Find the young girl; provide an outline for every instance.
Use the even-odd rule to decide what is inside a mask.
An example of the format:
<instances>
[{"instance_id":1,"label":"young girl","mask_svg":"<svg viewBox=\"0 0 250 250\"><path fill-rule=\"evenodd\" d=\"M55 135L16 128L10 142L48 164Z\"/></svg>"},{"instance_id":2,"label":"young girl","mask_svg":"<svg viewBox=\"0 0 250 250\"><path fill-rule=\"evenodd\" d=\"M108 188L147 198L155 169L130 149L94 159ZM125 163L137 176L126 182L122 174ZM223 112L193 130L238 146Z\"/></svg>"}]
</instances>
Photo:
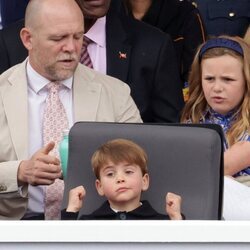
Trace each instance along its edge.
<instances>
[{"instance_id":1,"label":"young girl","mask_svg":"<svg viewBox=\"0 0 250 250\"><path fill-rule=\"evenodd\" d=\"M250 49L246 42L242 39L237 37L222 36L211 39L199 47L198 51L194 59L189 77L189 99L184 108L181 119L182 122L193 123L211 123L221 125L225 135L224 147L225 151L224 156L224 174L232 176L246 184L250 179L250 84Z\"/></svg>"}]
</instances>

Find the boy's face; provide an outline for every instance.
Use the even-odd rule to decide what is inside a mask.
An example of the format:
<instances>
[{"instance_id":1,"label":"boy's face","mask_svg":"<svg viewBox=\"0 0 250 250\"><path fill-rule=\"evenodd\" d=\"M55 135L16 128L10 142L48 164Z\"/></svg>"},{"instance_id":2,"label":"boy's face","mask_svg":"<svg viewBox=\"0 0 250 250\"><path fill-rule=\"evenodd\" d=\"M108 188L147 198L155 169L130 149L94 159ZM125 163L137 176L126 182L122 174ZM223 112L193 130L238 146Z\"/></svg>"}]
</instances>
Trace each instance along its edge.
<instances>
[{"instance_id":1,"label":"boy's face","mask_svg":"<svg viewBox=\"0 0 250 250\"><path fill-rule=\"evenodd\" d=\"M96 187L99 195L104 196L107 198L112 208L116 209L120 211L130 211L138 207L140 203L141 192L147 190L149 185L149 177L147 173L143 176L139 166L130 164L123 162L116 164L110 161L110 162L102 167L100 171L100 179L96 181Z\"/></svg>"}]
</instances>

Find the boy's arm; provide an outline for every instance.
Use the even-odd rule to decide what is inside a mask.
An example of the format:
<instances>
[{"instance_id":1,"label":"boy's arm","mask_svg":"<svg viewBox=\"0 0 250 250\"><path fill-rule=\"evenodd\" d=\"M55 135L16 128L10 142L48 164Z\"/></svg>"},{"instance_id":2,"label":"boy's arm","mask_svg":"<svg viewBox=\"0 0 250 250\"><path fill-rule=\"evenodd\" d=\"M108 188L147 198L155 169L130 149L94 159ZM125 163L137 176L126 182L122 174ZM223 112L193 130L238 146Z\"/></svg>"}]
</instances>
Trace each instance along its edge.
<instances>
[{"instance_id":1,"label":"boy's arm","mask_svg":"<svg viewBox=\"0 0 250 250\"><path fill-rule=\"evenodd\" d=\"M61 213L61 219L64 220L76 220L78 216L78 212L79 212L82 206L83 201L86 194L86 192L83 186L79 186L75 188L70 190L69 195L69 199L67 209L62 210Z\"/></svg>"},{"instance_id":2,"label":"boy's arm","mask_svg":"<svg viewBox=\"0 0 250 250\"><path fill-rule=\"evenodd\" d=\"M182 220L183 218L182 214L181 213L181 196L169 192L166 196L166 211L169 216L171 220Z\"/></svg>"},{"instance_id":3,"label":"boy's arm","mask_svg":"<svg viewBox=\"0 0 250 250\"><path fill-rule=\"evenodd\" d=\"M86 194L86 192L83 186L79 186L75 188L74 188L69 191L69 198L68 205L66 211L67 212L71 212L75 213L79 212L82 206L83 201Z\"/></svg>"}]
</instances>

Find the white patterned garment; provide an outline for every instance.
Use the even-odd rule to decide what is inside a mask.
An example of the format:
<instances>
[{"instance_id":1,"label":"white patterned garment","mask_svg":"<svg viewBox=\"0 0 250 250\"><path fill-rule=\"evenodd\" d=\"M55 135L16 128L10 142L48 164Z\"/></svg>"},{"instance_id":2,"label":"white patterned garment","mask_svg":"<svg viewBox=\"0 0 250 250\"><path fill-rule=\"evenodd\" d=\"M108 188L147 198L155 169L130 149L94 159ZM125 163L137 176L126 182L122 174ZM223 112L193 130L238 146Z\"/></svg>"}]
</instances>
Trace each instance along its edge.
<instances>
[{"instance_id":1,"label":"white patterned garment","mask_svg":"<svg viewBox=\"0 0 250 250\"><path fill-rule=\"evenodd\" d=\"M55 147L50 153L58 157L59 155L58 146L62 138L63 129L64 130L69 128L66 112L62 103L59 97L59 90L62 85L57 82L50 82L47 86L49 93L46 99L43 121L43 134L44 146L51 141L55 141ZM63 196L64 184L63 180L57 179L53 184L46 186L45 199L45 219L47 220L60 219L61 204Z\"/></svg>"}]
</instances>

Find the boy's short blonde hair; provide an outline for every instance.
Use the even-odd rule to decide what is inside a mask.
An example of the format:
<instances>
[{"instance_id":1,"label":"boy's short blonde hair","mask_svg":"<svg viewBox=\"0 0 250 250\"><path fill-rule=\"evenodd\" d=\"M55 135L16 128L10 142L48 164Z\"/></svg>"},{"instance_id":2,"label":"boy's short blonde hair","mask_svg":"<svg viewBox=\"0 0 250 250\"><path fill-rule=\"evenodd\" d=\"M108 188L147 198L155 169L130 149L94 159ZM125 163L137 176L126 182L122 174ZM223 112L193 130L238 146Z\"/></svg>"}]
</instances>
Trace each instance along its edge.
<instances>
[{"instance_id":1,"label":"boy's short blonde hair","mask_svg":"<svg viewBox=\"0 0 250 250\"><path fill-rule=\"evenodd\" d=\"M125 162L129 164L134 164L139 166L142 172L142 175L148 173L147 164L147 156L145 151L138 145L132 141L131 140L123 139L116 139L109 141L104 144L100 147L95 152L92 157L91 160L92 167L97 179L101 178L100 177L100 171L102 167L110 161L111 161L115 164L117 164L121 162Z\"/></svg>"}]
</instances>

